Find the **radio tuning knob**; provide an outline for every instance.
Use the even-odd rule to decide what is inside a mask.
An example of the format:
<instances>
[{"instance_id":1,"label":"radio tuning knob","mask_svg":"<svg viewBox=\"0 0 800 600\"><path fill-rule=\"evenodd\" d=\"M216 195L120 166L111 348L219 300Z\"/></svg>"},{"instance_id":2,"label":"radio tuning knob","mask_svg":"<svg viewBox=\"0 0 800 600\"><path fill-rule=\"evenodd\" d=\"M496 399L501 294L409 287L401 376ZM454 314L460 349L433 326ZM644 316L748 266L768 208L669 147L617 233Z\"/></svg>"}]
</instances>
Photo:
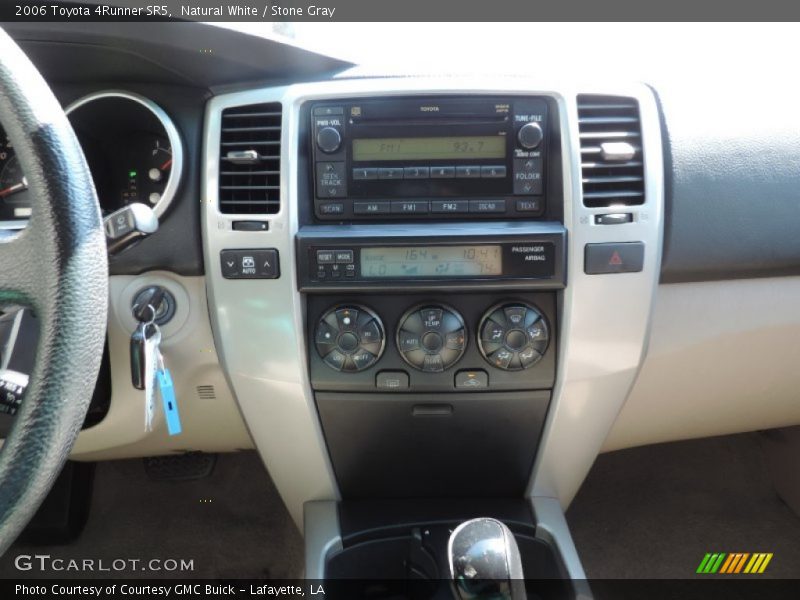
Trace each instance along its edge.
<instances>
[{"instance_id":1,"label":"radio tuning knob","mask_svg":"<svg viewBox=\"0 0 800 600\"><path fill-rule=\"evenodd\" d=\"M342 141L341 133L335 127L326 126L318 130L316 138L317 144L320 150L326 153L331 153L335 152L340 148Z\"/></svg>"},{"instance_id":2,"label":"radio tuning knob","mask_svg":"<svg viewBox=\"0 0 800 600\"><path fill-rule=\"evenodd\" d=\"M521 127L518 132L517 136L519 144L524 148L530 150L535 149L541 142L543 138L543 132L541 126L535 122L529 122Z\"/></svg>"}]
</instances>

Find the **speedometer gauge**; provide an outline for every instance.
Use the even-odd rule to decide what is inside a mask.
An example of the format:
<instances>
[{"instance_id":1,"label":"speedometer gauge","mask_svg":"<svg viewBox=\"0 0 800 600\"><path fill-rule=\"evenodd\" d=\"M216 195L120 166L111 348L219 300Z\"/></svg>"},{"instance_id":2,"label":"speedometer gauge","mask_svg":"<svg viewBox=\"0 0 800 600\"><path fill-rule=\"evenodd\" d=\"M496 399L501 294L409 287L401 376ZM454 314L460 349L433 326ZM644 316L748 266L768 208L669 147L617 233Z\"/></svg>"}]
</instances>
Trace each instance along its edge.
<instances>
[{"instance_id":1,"label":"speedometer gauge","mask_svg":"<svg viewBox=\"0 0 800 600\"><path fill-rule=\"evenodd\" d=\"M131 203L142 203L151 206L159 218L165 213L176 193L182 166L182 145L177 130L165 111L148 99L133 93L118 91L109 91L90 95L71 104L66 111L83 149L92 172L101 208L106 215Z\"/></svg>"},{"instance_id":2,"label":"speedometer gauge","mask_svg":"<svg viewBox=\"0 0 800 600\"><path fill-rule=\"evenodd\" d=\"M27 181L22 171L17 157L5 133L0 130L0 173L0 223L6 227L24 223L31 213L31 206Z\"/></svg>"}]
</instances>

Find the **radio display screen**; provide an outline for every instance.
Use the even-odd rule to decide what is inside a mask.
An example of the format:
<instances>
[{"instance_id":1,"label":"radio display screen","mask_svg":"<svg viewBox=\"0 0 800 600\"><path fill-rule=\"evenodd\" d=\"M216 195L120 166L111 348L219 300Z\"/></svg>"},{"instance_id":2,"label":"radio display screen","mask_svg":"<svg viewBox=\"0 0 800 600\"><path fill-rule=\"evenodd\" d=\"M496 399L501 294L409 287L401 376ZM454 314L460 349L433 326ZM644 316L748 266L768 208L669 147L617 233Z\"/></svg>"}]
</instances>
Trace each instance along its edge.
<instances>
[{"instance_id":1,"label":"radio display screen","mask_svg":"<svg viewBox=\"0 0 800 600\"><path fill-rule=\"evenodd\" d=\"M506 136L495 135L491 136L418 137L400 138L360 138L352 140L352 155L354 161L415 161L469 159L504 159L506 155Z\"/></svg>"},{"instance_id":2,"label":"radio display screen","mask_svg":"<svg viewBox=\"0 0 800 600\"><path fill-rule=\"evenodd\" d=\"M477 246L423 246L362 248L360 264L362 278L393 278L491 276L502 275L502 247L498 245L479 245Z\"/></svg>"}]
</instances>

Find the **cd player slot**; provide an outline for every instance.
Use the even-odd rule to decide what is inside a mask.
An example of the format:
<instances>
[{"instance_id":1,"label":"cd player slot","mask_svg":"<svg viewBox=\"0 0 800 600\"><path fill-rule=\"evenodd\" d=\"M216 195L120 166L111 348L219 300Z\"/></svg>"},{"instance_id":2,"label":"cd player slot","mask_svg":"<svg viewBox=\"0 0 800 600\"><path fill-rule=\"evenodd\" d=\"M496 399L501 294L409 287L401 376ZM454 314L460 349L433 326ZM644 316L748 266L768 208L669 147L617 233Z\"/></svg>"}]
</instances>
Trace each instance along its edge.
<instances>
[{"instance_id":1,"label":"cd player slot","mask_svg":"<svg viewBox=\"0 0 800 600\"><path fill-rule=\"evenodd\" d=\"M472 120L482 118L490 118L498 116L507 117L510 103L506 101L480 101L446 98L402 99L388 101L375 101L353 102L353 106L357 109L355 113L350 112L354 123L365 122L373 123L382 120L407 119L416 119L465 118Z\"/></svg>"}]
</instances>

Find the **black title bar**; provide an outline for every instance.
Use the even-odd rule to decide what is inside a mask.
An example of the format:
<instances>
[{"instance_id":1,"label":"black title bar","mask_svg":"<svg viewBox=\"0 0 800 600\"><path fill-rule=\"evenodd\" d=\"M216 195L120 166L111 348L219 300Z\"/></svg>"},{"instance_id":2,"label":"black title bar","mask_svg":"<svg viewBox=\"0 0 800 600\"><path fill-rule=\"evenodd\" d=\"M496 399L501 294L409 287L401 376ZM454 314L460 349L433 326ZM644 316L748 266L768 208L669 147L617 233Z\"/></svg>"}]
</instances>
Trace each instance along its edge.
<instances>
[{"instance_id":1,"label":"black title bar","mask_svg":"<svg viewBox=\"0 0 800 600\"><path fill-rule=\"evenodd\" d=\"M361 0L297 0L85 0L78 2L63 0L3 0L0 4L0 21L11 22L33 21L38 22L85 21L156 21L173 20L227 22L394 22L440 22L571 21L575 22L598 21L791 21L800 18L800 3L783 0L762 0L756 3L737 0L680 0L644 2L640 0L494 0L482 2L464 2L460 0ZM534 28L530 33L534 41L536 33ZM681 34L676 29L676 41Z\"/></svg>"}]
</instances>

